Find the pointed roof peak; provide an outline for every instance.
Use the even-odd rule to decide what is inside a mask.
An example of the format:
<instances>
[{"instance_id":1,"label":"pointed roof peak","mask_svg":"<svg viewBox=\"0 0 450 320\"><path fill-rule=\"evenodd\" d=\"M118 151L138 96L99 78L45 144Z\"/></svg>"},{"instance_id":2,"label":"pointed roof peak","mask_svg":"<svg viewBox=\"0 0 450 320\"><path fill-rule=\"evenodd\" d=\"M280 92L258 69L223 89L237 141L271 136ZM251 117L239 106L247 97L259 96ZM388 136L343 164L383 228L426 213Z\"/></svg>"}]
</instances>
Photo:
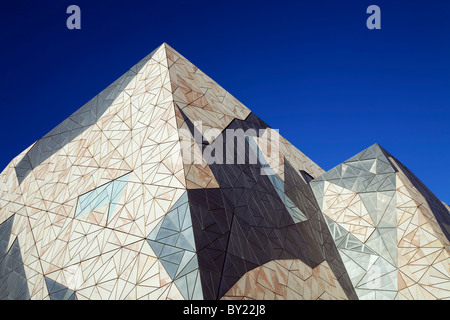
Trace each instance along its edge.
<instances>
[{"instance_id":1,"label":"pointed roof peak","mask_svg":"<svg viewBox=\"0 0 450 320\"><path fill-rule=\"evenodd\" d=\"M157 52L163 57L167 60L168 65L166 66L169 68L180 58L184 60L187 63L192 65L192 67L197 68L194 64L171 46L166 42L164 42L148 56L151 56ZM211 81L213 81L212 78Z\"/></svg>"},{"instance_id":2,"label":"pointed roof peak","mask_svg":"<svg viewBox=\"0 0 450 320\"><path fill-rule=\"evenodd\" d=\"M157 50L162 49L167 52L168 50L172 51L178 55L182 56L181 55L181 54L170 45L166 42L163 42L157 49Z\"/></svg>"},{"instance_id":3,"label":"pointed roof peak","mask_svg":"<svg viewBox=\"0 0 450 320\"><path fill-rule=\"evenodd\" d=\"M156 55L154 54L161 53L162 51L163 56L167 56L168 54L168 52L172 52L172 54L176 54L178 56L183 56L179 53L171 46L166 42L164 42L158 46L141 61L147 61L153 57Z\"/></svg>"},{"instance_id":4,"label":"pointed roof peak","mask_svg":"<svg viewBox=\"0 0 450 320\"><path fill-rule=\"evenodd\" d=\"M378 150L382 152L386 157L394 157L385 149L377 142L376 142L368 148L366 150L372 149L374 150Z\"/></svg>"},{"instance_id":5,"label":"pointed roof peak","mask_svg":"<svg viewBox=\"0 0 450 320\"><path fill-rule=\"evenodd\" d=\"M157 48L164 48L166 50L170 48L171 49L173 49L168 43L164 42Z\"/></svg>"},{"instance_id":6,"label":"pointed roof peak","mask_svg":"<svg viewBox=\"0 0 450 320\"><path fill-rule=\"evenodd\" d=\"M162 46L166 46L165 47L173 49L174 48L167 43L168 42L164 42L160 45Z\"/></svg>"},{"instance_id":7,"label":"pointed roof peak","mask_svg":"<svg viewBox=\"0 0 450 320\"><path fill-rule=\"evenodd\" d=\"M383 149L379 143L375 143L363 150L349 159L344 162L358 161L363 160L374 159L379 157L383 157L387 158L392 155L390 155L384 148Z\"/></svg>"}]
</instances>

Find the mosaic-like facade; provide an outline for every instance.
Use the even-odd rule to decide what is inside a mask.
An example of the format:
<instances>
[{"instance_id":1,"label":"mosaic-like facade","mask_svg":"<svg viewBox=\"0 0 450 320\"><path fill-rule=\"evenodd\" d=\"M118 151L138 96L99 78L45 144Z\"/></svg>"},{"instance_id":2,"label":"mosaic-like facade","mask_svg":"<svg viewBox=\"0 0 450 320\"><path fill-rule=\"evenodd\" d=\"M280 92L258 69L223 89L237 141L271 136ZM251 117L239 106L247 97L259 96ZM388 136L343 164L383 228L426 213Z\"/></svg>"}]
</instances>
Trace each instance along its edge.
<instances>
[{"instance_id":1,"label":"mosaic-like facade","mask_svg":"<svg viewBox=\"0 0 450 320\"><path fill-rule=\"evenodd\" d=\"M231 95L168 45L163 44L49 133L15 158L0 175L0 299L265 299L450 299L449 236L450 215L448 206L440 201L405 167L379 145L374 145L329 171L325 172ZM210 162L204 156L213 150L228 150L227 140L210 134L229 130L247 132L243 151L237 144L232 147L233 164L223 161ZM277 137L276 151L267 142L266 136Z\"/></svg>"}]
</instances>

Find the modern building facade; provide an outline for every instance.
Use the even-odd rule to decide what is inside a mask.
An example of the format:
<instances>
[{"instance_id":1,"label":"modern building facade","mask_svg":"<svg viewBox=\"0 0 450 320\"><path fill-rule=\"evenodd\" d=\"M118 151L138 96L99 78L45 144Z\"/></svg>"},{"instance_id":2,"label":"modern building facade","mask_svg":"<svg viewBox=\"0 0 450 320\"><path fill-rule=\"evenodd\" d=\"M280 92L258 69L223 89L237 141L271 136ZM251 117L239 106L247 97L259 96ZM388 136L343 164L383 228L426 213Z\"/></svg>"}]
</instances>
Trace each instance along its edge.
<instances>
[{"instance_id":1,"label":"modern building facade","mask_svg":"<svg viewBox=\"0 0 450 320\"><path fill-rule=\"evenodd\" d=\"M16 157L0 175L0 299L208 299L450 299L449 240L450 208L437 199L406 167L380 146L376 144L326 172L211 79L167 44L163 44L50 132ZM231 144L224 132L244 133L244 139Z\"/></svg>"}]
</instances>

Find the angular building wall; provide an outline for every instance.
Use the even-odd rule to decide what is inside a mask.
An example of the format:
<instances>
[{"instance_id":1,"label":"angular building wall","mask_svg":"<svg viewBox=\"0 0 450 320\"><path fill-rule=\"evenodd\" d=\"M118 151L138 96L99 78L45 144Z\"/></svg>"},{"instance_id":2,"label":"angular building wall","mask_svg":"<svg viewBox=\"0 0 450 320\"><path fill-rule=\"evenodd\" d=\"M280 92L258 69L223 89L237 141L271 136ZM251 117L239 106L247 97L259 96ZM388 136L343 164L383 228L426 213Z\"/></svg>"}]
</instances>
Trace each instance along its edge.
<instances>
[{"instance_id":1,"label":"angular building wall","mask_svg":"<svg viewBox=\"0 0 450 320\"><path fill-rule=\"evenodd\" d=\"M448 298L448 209L400 163L378 146L372 147L327 173L260 119L246 107L168 45L163 44L58 126L15 158L0 175L0 299L353 299ZM243 152L236 143L231 151L236 163L228 164L226 159L212 163L204 157L217 147L228 148L222 134L228 129L247 133ZM275 147L266 145L269 136L279 142Z\"/></svg>"},{"instance_id":2,"label":"angular building wall","mask_svg":"<svg viewBox=\"0 0 450 320\"><path fill-rule=\"evenodd\" d=\"M449 242L450 216L446 207L405 167L396 159L381 147L375 144L326 173L311 181L312 188L323 213L356 292L360 299L446 299L450 298Z\"/></svg>"}]
</instances>

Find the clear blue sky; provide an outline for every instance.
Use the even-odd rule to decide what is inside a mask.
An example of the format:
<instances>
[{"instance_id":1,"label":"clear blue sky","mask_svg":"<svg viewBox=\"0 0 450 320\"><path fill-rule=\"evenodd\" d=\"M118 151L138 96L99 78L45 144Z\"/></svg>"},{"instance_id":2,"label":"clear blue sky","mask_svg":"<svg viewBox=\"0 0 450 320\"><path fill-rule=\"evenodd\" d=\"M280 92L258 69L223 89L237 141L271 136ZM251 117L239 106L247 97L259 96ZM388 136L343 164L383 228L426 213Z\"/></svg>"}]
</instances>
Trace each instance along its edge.
<instances>
[{"instance_id":1,"label":"clear blue sky","mask_svg":"<svg viewBox=\"0 0 450 320\"><path fill-rule=\"evenodd\" d=\"M135 1L62 1L10 1L1 3L0 18L0 92L1 96L0 157L0 171L18 154L61 122L163 42L168 43L221 85L327 171L362 150L377 142L406 165L443 201L450 203L450 18L450 1L436 0L383 1L379 0L305 1L217 1ZM82 16L82 30L67 30L66 25L66 8L72 4L80 5ZM371 3L381 7L381 30L368 30L366 26L366 9Z\"/></svg>"}]
</instances>

